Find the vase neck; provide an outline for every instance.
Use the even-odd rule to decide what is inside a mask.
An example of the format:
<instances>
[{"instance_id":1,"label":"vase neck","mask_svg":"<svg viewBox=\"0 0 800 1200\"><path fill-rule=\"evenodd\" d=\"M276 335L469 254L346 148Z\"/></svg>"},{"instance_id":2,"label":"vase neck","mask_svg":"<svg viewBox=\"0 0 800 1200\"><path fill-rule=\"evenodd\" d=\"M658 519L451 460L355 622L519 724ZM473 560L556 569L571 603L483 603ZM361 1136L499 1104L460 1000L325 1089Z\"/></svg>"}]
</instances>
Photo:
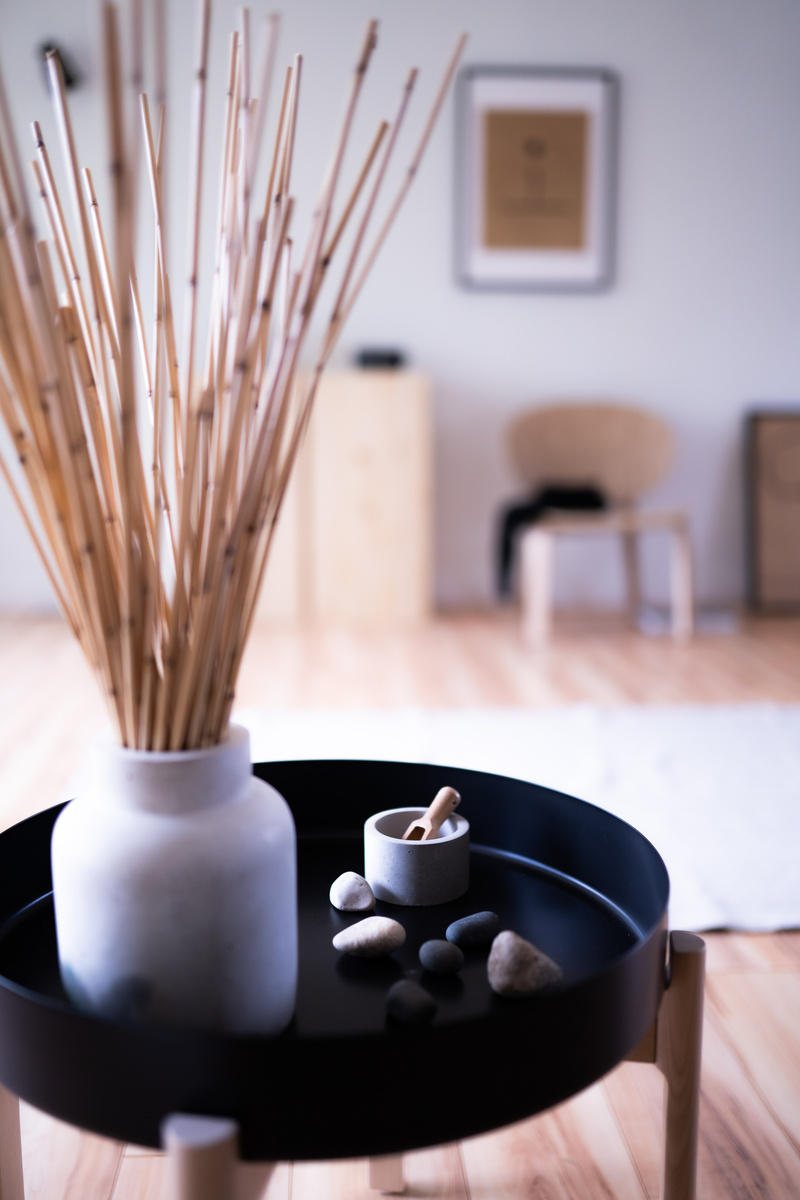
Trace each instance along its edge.
<instances>
[{"instance_id":1,"label":"vase neck","mask_svg":"<svg viewBox=\"0 0 800 1200\"><path fill-rule=\"evenodd\" d=\"M160 752L133 750L122 747L106 738L96 743L94 753L94 789L96 796L106 802L125 808L168 814L180 814L218 807L233 802L247 785L251 772L249 734L243 727L232 726L225 741L213 747L175 752Z\"/></svg>"}]
</instances>

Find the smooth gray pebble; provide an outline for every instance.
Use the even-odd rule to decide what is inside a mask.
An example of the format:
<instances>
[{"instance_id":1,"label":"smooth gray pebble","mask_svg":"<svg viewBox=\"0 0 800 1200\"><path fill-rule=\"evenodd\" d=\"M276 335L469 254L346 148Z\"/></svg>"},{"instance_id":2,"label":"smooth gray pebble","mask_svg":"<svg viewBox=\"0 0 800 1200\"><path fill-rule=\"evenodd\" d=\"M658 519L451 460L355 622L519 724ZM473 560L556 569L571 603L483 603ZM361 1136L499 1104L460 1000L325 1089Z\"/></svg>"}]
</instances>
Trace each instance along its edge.
<instances>
[{"instance_id":1,"label":"smooth gray pebble","mask_svg":"<svg viewBox=\"0 0 800 1200\"><path fill-rule=\"evenodd\" d=\"M432 939L427 941L420 947L419 960L424 969L434 974L448 976L456 974L464 964L464 954L456 944L443 939Z\"/></svg>"},{"instance_id":2,"label":"smooth gray pebble","mask_svg":"<svg viewBox=\"0 0 800 1200\"><path fill-rule=\"evenodd\" d=\"M500 918L496 913L489 911L482 911L467 916L452 923L447 927L446 934L447 940L462 948L469 948L487 946L491 943L500 930Z\"/></svg>"},{"instance_id":3,"label":"smooth gray pebble","mask_svg":"<svg viewBox=\"0 0 800 1200\"><path fill-rule=\"evenodd\" d=\"M404 979L394 984L388 991L386 1003L388 1014L397 1021L409 1025L421 1025L431 1021L437 1010L436 1000L426 990L412 980Z\"/></svg>"}]
</instances>

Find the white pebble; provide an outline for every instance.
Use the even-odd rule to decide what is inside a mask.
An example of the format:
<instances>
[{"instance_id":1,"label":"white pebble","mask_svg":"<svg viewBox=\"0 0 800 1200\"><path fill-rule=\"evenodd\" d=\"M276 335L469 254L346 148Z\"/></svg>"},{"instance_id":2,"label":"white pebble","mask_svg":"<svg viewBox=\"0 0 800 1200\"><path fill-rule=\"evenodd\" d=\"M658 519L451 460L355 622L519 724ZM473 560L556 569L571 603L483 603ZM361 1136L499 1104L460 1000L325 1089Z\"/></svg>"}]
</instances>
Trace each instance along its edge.
<instances>
[{"instance_id":1,"label":"white pebble","mask_svg":"<svg viewBox=\"0 0 800 1200\"><path fill-rule=\"evenodd\" d=\"M369 884L364 877L352 871L348 871L339 876L331 886L329 897L331 905L341 911L369 911L375 906L375 897Z\"/></svg>"},{"instance_id":2,"label":"white pebble","mask_svg":"<svg viewBox=\"0 0 800 1200\"><path fill-rule=\"evenodd\" d=\"M333 948L358 957L377 957L389 954L404 943L406 935L403 926L398 922L390 918L378 916L373 916L364 919L340 931L333 939Z\"/></svg>"},{"instance_id":3,"label":"white pebble","mask_svg":"<svg viewBox=\"0 0 800 1200\"><path fill-rule=\"evenodd\" d=\"M559 980L562 975L561 967L531 943L510 930L506 930L499 933L493 940L487 963L488 979L493 992L506 996L522 996L531 994Z\"/></svg>"}]
</instances>

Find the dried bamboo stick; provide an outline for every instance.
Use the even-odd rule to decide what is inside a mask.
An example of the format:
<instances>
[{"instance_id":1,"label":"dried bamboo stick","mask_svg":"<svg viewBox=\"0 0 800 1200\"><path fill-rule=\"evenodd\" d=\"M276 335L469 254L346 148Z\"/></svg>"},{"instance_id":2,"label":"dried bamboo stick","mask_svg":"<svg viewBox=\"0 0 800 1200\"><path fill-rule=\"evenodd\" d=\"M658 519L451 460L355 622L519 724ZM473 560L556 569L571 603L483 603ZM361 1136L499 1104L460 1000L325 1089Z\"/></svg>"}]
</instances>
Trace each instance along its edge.
<instances>
[{"instance_id":1,"label":"dried bamboo stick","mask_svg":"<svg viewBox=\"0 0 800 1200\"><path fill-rule=\"evenodd\" d=\"M130 183L123 126L123 109L117 10L107 2L102 9L103 22L106 96L109 115L110 156L115 224L115 271L120 360L119 394L122 453L121 519L124 541L123 570L120 588L120 607L125 724L124 745L136 745L140 674L142 625L141 594L137 583L134 538L138 539L141 554L145 552L142 515L142 498L136 487L141 463L135 405L132 342L132 324L129 279L132 266L132 217Z\"/></svg>"},{"instance_id":2,"label":"dried bamboo stick","mask_svg":"<svg viewBox=\"0 0 800 1200\"><path fill-rule=\"evenodd\" d=\"M348 312L365 279L367 271L372 264L395 217L413 179L460 58L466 38L462 35L452 56L410 167L406 173L404 182L372 251L367 267L363 270L349 303ZM297 452L310 412L316 388L323 365L319 364L312 376L301 409L301 415L294 430L283 473L282 485L278 484L276 492L279 499L267 539L265 553L258 572L260 578L266 563L266 554L269 548L269 542L288 478L288 474ZM249 630L248 614L245 609L244 618L245 630L238 654L234 651L231 657L229 670L235 674ZM403 114L414 79L414 72L407 82L399 116ZM233 699L233 684L226 681L224 692L227 698L227 713L229 714ZM387 162L392 145L387 148ZM354 255L351 259L351 270L355 259ZM223 714L222 720L227 721L227 715ZM342 295L338 303L344 304ZM252 621L252 608L249 616ZM361 229L367 228L365 222Z\"/></svg>"},{"instance_id":3,"label":"dried bamboo stick","mask_svg":"<svg viewBox=\"0 0 800 1200\"><path fill-rule=\"evenodd\" d=\"M302 76L302 55L298 54L294 57L290 77L290 87L287 108L287 119L283 136L281 161L278 178L277 200L282 203L288 195L290 183L299 107L300 87Z\"/></svg>"},{"instance_id":4,"label":"dried bamboo stick","mask_svg":"<svg viewBox=\"0 0 800 1200\"><path fill-rule=\"evenodd\" d=\"M82 402L82 418L98 486L98 500L101 510L109 556L116 575L120 575L123 550L123 539L118 514L119 510L115 503L113 482L114 476L105 441L99 401L86 347L82 337L73 331L69 346L69 352L73 365L73 372Z\"/></svg>"},{"instance_id":5,"label":"dried bamboo stick","mask_svg":"<svg viewBox=\"0 0 800 1200\"><path fill-rule=\"evenodd\" d=\"M76 615L62 588L62 582L57 575L46 546L40 537L28 512L27 506L1 454L0 457L0 468L10 493L19 512L47 575L58 604L74 635L78 640L82 640L82 632Z\"/></svg>"},{"instance_id":6,"label":"dried bamboo stick","mask_svg":"<svg viewBox=\"0 0 800 1200\"><path fill-rule=\"evenodd\" d=\"M22 162L17 141L14 135L10 109L4 81L0 73L0 161L3 165L2 176L8 180L13 173L13 187L9 186L6 195L7 216L9 221L14 221L20 214L29 237L32 237L32 223L24 177ZM11 159L11 172L5 165L6 149Z\"/></svg>"},{"instance_id":7,"label":"dried bamboo stick","mask_svg":"<svg viewBox=\"0 0 800 1200\"><path fill-rule=\"evenodd\" d=\"M248 7L240 7L241 39L241 53L240 58L241 82L239 100L241 143L241 151L238 170L240 187L239 192L239 225L245 251L247 244L250 204L250 183L248 169L251 150L252 132L251 128L252 108L250 69L251 60L250 39L250 15Z\"/></svg>"},{"instance_id":8,"label":"dried bamboo stick","mask_svg":"<svg viewBox=\"0 0 800 1200\"><path fill-rule=\"evenodd\" d=\"M382 121L379 126L355 184L335 230L323 252L323 263L327 267L330 263L336 251L338 244L351 216L376 157L384 137L389 128L389 122Z\"/></svg>"},{"instance_id":9,"label":"dried bamboo stick","mask_svg":"<svg viewBox=\"0 0 800 1200\"><path fill-rule=\"evenodd\" d=\"M184 332L182 347L183 376L181 380L181 402L184 412L188 414L191 402L192 372L194 349L199 258L199 246L205 114L205 104L211 8L209 0L199 0L199 17L190 147L190 178L189 208L187 218L187 255L189 267L186 289Z\"/></svg>"},{"instance_id":10,"label":"dried bamboo stick","mask_svg":"<svg viewBox=\"0 0 800 1200\"><path fill-rule=\"evenodd\" d=\"M419 142L400 188L355 284L343 307L339 322L339 329L344 324L361 290L415 177L445 99L449 91L468 38L468 34L462 33L456 43Z\"/></svg>"},{"instance_id":11,"label":"dried bamboo stick","mask_svg":"<svg viewBox=\"0 0 800 1200\"><path fill-rule=\"evenodd\" d=\"M246 165L248 194L252 194L263 137L276 53L280 21L278 14L272 13L265 18L266 33L255 116ZM269 189L267 193L269 199Z\"/></svg>"},{"instance_id":12,"label":"dried bamboo stick","mask_svg":"<svg viewBox=\"0 0 800 1200\"><path fill-rule=\"evenodd\" d=\"M142 121L146 162L155 217L156 231L155 235L159 277L163 307L162 318L166 360L169 379L169 402L172 414L176 472L179 477L183 474L182 437L180 430L180 389L172 304L166 253L164 209L148 102L146 95L140 97L140 110Z\"/></svg>"},{"instance_id":13,"label":"dried bamboo stick","mask_svg":"<svg viewBox=\"0 0 800 1200\"><path fill-rule=\"evenodd\" d=\"M80 235L80 243L87 266L87 280L94 313L94 329L98 328L100 321L99 303L98 299L99 279L90 233L88 216L82 198L76 149L66 96L60 59L54 50L46 55L46 62L59 135L64 151L68 187ZM95 355L102 355L102 345L96 345ZM106 4L104 13L109 9Z\"/></svg>"},{"instance_id":14,"label":"dried bamboo stick","mask_svg":"<svg viewBox=\"0 0 800 1200\"><path fill-rule=\"evenodd\" d=\"M231 35L229 50L228 83L226 96L225 129L222 150L218 199L218 213L213 292L206 360L206 377L212 362L219 364L220 350L217 338L223 331L221 312L223 302L222 293L222 275L226 226L226 211L236 116L236 80L239 45L238 36L235 32Z\"/></svg>"},{"instance_id":15,"label":"dried bamboo stick","mask_svg":"<svg viewBox=\"0 0 800 1200\"><path fill-rule=\"evenodd\" d=\"M377 200L401 130L418 74L413 67L409 72L402 92L399 107L393 122L389 139L358 229L352 246L347 264L342 274L337 295L332 307L328 330L315 369L320 374L330 354L343 318L342 313L348 289Z\"/></svg>"},{"instance_id":16,"label":"dried bamboo stick","mask_svg":"<svg viewBox=\"0 0 800 1200\"><path fill-rule=\"evenodd\" d=\"M208 555L211 572L205 578L201 595L197 645L204 647L215 646L225 595L229 581L228 570L231 563L230 543L223 544L228 526L226 511L235 475L237 460L229 453L224 460L223 475L210 516L211 526ZM206 695L213 663L212 656L207 653L198 674L193 670L187 670L177 693L171 747L176 750L182 746L188 728L190 744L201 736L203 720L199 714L198 699ZM233 421L231 439L234 445L244 421L249 393L249 378L254 366L256 337L248 348L244 348L237 380L237 394L233 399ZM273 257L267 292L261 308L261 320L266 323L269 319L280 257L277 252ZM291 218L292 202L288 201L283 212L283 235ZM211 609L208 597L218 598L215 614ZM193 704L195 716L189 715Z\"/></svg>"},{"instance_id":17,"label":"dried bamboo stick","mask_svg":"<svg viewBox=\"0 0 800 1200\"><path fill-rule=\"evenodd\" d=\"M70 270L65 257L63 246L58 234L56 219L40 163L36 159L30 163L36 183L37 193L40 199L50 234L52 246L55 251L58 261L62 279L65 286L65 291L70 291Z\"/></svg>"},{"instance_id":18,"label":"dried bamboo stick","mask_svg":"<svg viewBox=\"0 0 800 1200\"><path fill-rule=\"evenodd\" d=\"M139 152L124 140L124 98L141 85L141 0L134 0L133 75L123 76L116 11L107 2L102 9L106 96L110 121L114 230L110 255L89 171L81 183L69 113L58 61L48 63L77 236L69 230L38 126L36 180L68 300L60 300L48 244L35 244L0 83L0 413L16 448L26 495L1 464L69 622L100 678L125 745L177 749L217 741L225 734L240 667L287 482L309 417L319 374L389 226L384 224L357 279L355 270L407 104L406 93L393 127L381 122L334 223L334 207L364 76L375 46L377 23L368 23L297 271L288 230L294 207L291 191L303 61L298 55L285 77L263 203L256 212L254 186L275 54L277 18L269 17L257 99L251 94L249 13L243 12L229 60L212 294L203 371L195 383L194 366L210 0L200 0L189 183L188 267L179 358L167 260L163 181L165 68L163 57L155 70L161 108L156 149L146 96L140 98L142 145L153 205L154 314L151 346L146 338L134 260L135 175ZM297 367L324 280L366 193L365 211L359 217L314 368L296 394ZM419 163L449 80L445 79L389 218L394 217ZM157 0L156 27L164 30L164 6ZM138 426L140 406L149 430L142 440Z\"/></svg>"},{"instance_id":19,"label":"dried bamboo stick","mask_svg":"<svg viewBox=\"0 0 800 1200\"><path fill-rule=\"evenodd\" d=\"M77 630L83 645L84 638L80 603L70 555L65 544L60 516L53 503L52 495L41 486L45 473L39 460L36 446L19 423L13 404L11 391L4 380L0 380L0 409L13 442L15 455L24 477L47 544L51 550L59 580L57 592L73 628ZM9 479L13 498L19 494L4 463L3 468ZM26 506L21 499L18 505L27 524L30 520ZM42 558L47 570L49 566L49 558ZM38 535L33 540L38 545Z\"/></svg>"},{"instance_id":20,"label":"dried bamboo stick","mask_svg":"<svg viewBox=\"0 0 800 1200\"><path fill-rule=\"evenodd\" d=\"M306 262L301 273L305 281L301 286L299 313L304 316L310 311L319 288L321 277L325 271L323 249L335 192L358 101L369 62L377 44L377 21L372 20L368 24L363 44L355 66L338 137L335 142L320 199L312 224L312 233L309 239Z\"/></svg>"},{"instance_id":21,"label":"dried bamboo stick","mask_svg":"<svg viewBox=\"0 0 800 1200\"><path fill-rule=\"evenodd\" d=\"M167 73L167 50L168 36L166 13L166 0L153 0L153 52L155 87L154 96L156 109L159 113L159 146L166 146ZM159 176L161 195L165 201L167 194L166 161L168 155L164 153L159 158Z\"/></svg>"},{"instance_id":22,"label":"dried bamboo stick","mask_svg":"<svg viewBox=\"0 0 800 1200\"><path fill-rule=\"evenodd\" d=\"M116 320L117 304L109 257L102 225L98 203L93 184L91 173L88 168L84 168L83 173L85 191L90 213L90 219L103 291L103 324L108 324L118 345L119 333Z\"/></svg>"},{"instance_id":23,"label":"dried bamboo stick","mask_svg":"<svg viewBox=\"0 0 800 1200\"><path fill-rule=\"evenodd\" d=\"M144 89L144 23L143 0L129 0L131 39L131 62L128 106L128 125L135 128L138 121L138 98ZM135 253L140 169L140 140L133 136L128 149L130 189L130 217L132 253Z\"/></svg>"},{"instance_id":24,"label":"dried bamboo stick","mask_svg":"<svg viewBox=\"0 0 800 1200\"><path fill-rule=\"evenodd\" d=\"M29 259L25 246L15 243L13 236L1 236L0 241L0 289L5 368L11 381L17 407L37 449L37 457L32 462L41 464L47 491L52 492L54 506L65 532L70 533L66 518L66 495L61 476L49 421L49 407L52 399L53 373L52 353L54 340L53 319L42 293L41 277L35 253Z\"/></svg>"},{"instance_id":25,"label":"dried bamboo stick","mask_svg":"<svg viewBox=\"0 0 800 1200\"><path fill-rule=\"evenodd\" d=\"M63 270L66 263L66 282L70 289L82 330L84 344L94 379L98 381L100 394L104 401L101 405L106 445L115 465L113 477L116 484L114 499L118 509L121 505L120 486L122 449L117 421L116 400L112 398L112 384L106 356L102 349L103 333L102 328L98 336L101 343L101 352L98 358L76 258L65 220L49 157L38 122L33 122L33 131L41 170L37 175L37 181L44 184L40 191L50 227L59 250L59 257ZM118 355L118 350L112 349L112 358ZM96 310L98 322L101 314Z\"/></svg>"},{"instance_id":26,"label":"dried bamboo stick","mask_svg":"<svg viewBox=\"0 0 800 1200\"><path fill-rule=\"evenodd\" d=\"M97 666L104 679L107 693L115 696L112 660L116 624L113 609L115 588L108 572L108 562L103 552L103 523L94 488L94 481L75 397L70 387L70 371L61 369L58 382L52 382L53 403L48 406L47 415L66 494L66 511L73 529L75 546L74 557L79 574L86 630L92 645ZM57 326L66 342L74 336L73 313L70 308L59 311Z\"/></svg>"}]
</instances>

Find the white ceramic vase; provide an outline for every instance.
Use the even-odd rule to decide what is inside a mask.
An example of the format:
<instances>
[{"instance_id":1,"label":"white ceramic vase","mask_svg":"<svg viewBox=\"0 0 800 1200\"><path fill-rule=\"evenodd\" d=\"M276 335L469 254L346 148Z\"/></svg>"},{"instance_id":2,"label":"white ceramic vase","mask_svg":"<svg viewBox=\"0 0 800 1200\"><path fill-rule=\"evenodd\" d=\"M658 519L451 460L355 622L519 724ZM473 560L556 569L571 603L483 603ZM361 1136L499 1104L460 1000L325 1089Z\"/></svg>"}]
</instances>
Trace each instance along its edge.
<instances>
[{"instance_id":1,"label":"white ceramic vase","mask_svg":"<svg viewBox=\"0 0 800 1200\"><path fill-rule=\"evenodd\" d=\"M66 990L76 1006L99 1015L240 1033L276 1034L290 1022L295 1004L298 950L295 826L289 807L277 791L251 774L249 735L244 728L232 727L226 741L206 750L161 753L125 749L107 739L95 745L93 788L64 808L55 825L52 843L53 888L60 969Z\"/></svg>"}]
</instances>

